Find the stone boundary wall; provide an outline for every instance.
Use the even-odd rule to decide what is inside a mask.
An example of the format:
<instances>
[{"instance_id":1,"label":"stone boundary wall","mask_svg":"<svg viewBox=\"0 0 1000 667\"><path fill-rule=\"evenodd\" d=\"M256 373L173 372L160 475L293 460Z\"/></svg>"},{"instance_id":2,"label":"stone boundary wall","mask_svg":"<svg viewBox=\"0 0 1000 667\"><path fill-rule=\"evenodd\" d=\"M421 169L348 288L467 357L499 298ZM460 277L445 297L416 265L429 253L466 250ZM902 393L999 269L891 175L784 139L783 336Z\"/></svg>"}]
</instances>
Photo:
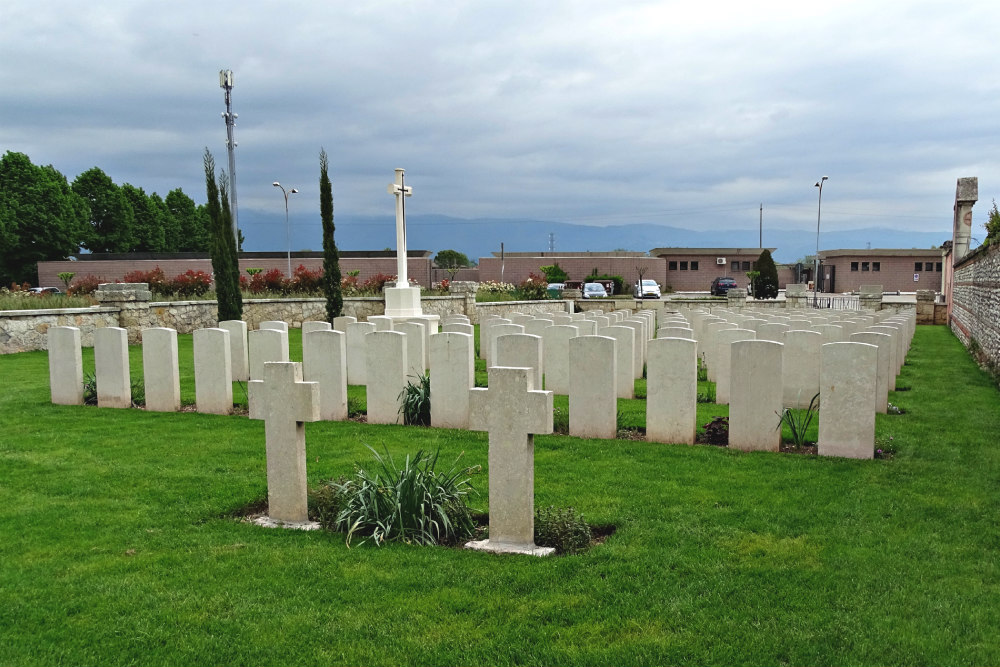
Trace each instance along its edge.
<instances>
[{"instance_id":1,"label":"stone boundary wall","mask_svg":"<svg viewBox=\"0 0 1000 667\"><path fill-rule=\"evenodd\" d=\"M181 333L190 333L196 329L217 325L217 301L137 302L132 301L86 308L0 311L0 354L47 349L47 331L50 326L74 326L80 328L84 346L92 346L94 330L103 327L122 327L128 329L130 343L139 343L141 329L151 327L170 327ZM261 321L281 320L298 329L304 321L325 319L325 298L309 299L270 299L248 300L244 301L244 319L250 329L256 329ZM564 302L509 302L494 304L475 304L474 299L461 295L421 298L424 313L440 315L465 314L477 322L477 314L493 306L510 313L518 308L506 308L513 304L521 304L521 312L537 312L524 309L534 303L549 309L565 309ZM344 314L363 320L370 315L384 315L384 301L378 297L344 299Z\"/></svg>"},{"instance_id":2,"label":"stone boundary wall","mask_svg":"<svg viewBox=\"0 0 1000 667\"><path fill-rule=\"evenodd\" d=\"M969 348L973 341L987 361L993 364L1000 363L1000 245L985 246L981 247L968 255L955 266L951 300L951 313L950 326L955 335Z\"/></svg>"}]
</instances>

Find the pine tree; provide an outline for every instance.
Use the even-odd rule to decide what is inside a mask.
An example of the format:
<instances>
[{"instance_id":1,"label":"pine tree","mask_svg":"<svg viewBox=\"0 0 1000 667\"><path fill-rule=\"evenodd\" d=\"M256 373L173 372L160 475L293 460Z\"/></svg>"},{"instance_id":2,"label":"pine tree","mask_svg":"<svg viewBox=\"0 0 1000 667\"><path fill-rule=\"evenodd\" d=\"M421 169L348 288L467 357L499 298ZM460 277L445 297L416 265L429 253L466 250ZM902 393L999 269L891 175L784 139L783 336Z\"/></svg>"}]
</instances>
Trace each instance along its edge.
<instances>
[{"instance_id":1,"label":"pine tree","mask_svg":"<svg viewBox=\"0 0 1000 667\"><path fill-rule=\"evenodd\" d=\"M342 315L343 309L343 298L341 284L341 273L339 265L339 253L334 238L335 227L333 206L332 187L328 174L328 158L325 150L321 149L320 156L320 202L324 256L323 265L323 288L326 299L326 312L328 321L332 323L334 318Z\"/></svg>"},{"instance_id":2,"label":"pine tree","mask_svg":"<svg viewBox=\"0 0 1000 667\"><path fill-rule=\"evenodd\" d=\"M755 299L772 299L778 297L778 275L776 266L772 258L769 250L764 249L757 260L755 269L758 274L753 280L753 295Z\"/></svg>"},{"instance_id":3,"label":"pine tree","mask_svg":"<svg viewBox=\"0 0 1000 667\"><path fill-rule=\"evenodd\" d=\"M204 159L207 195L207 206L211 230L211 255L218 306L218 321L242 319L242 296L239 283L238 257L235 240L232 233L231 214L228 198L228 179L223 171L218 186L215 179L215 161L206 147Z\"/></svg>"}]
</instances>

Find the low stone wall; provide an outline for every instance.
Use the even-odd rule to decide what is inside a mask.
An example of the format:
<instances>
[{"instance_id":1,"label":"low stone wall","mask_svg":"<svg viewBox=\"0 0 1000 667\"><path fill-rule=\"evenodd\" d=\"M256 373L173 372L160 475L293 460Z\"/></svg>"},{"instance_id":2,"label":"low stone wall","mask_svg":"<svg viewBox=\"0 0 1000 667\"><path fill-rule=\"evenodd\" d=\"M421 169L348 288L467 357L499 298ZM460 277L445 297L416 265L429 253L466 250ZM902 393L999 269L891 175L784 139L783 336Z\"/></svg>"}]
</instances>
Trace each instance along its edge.
<instances>
[{"instance_id":1,"label":"low stone wall","mask_svg":"<svg viewBox=\"0 0 1000 667\"><path fill-rule=\"evenodd\" d=\"M974 347L982 358L993 365L1000 364L1000 244L979 248L968 255L955 266L952 291L952 305L950 327L958 338L968 347Z\"/></svg>"},{"instance_id":2,"label":"low stone wall","mask_svg":"<svg viewBox=\"0 0 1000 667\"><path fill-rule=\"evenodd\" d=\"M473 323L479 323L484 316L491 315L497 315L502 317L515 312L531 315L560 311L573 312L573 302L565 300L550 300L546 301L518 301L474 303L474 314L467 314Z\"/></svg>"},{"instance_id":3,"label":"low stone wall","mask_svg":"<svg viewBox=\"0 0 1000 667\"><path fill-rule=\"evenodd\" d=\"M89 308L57 309L22 311L0 311L0 354L47 349L47 333L50 326L73 326L80 329L83 346L93 346L94 332L97 328L119 326L119 308L93 307Z\"/></svg>"}]
</instances>

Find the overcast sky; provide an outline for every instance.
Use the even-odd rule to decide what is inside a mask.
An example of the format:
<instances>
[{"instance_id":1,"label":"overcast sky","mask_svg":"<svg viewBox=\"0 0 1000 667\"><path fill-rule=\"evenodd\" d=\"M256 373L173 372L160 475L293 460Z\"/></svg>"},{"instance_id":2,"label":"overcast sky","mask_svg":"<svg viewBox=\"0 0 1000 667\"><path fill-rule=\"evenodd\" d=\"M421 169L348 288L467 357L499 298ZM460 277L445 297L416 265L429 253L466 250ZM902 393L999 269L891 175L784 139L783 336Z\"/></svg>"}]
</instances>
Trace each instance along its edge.
<instances>
[{"instance_id":1,"label":"overcast sky","mask_svg":"<svg viewBox=\"0 0 1000 667\"><path fill-rule=\"evenodd\" d=\"M35 163L52 164L69 177L99 165L119 184L127 182L164 195L176 186L203 203L202 151L209 146L221 167L227 162L219 69L234 70L239 208L283 218L283 200L272 180L301 191L291 206L318 212L318 151L329 152L337 215L393 215L393 201L384 189L398 166L415 190L407 211L467 217L521 217L598 225L643 222L693 228L756 228L762 202L766 227L815 229L818 177L830 176L823 190L823 230L878 226L949 233L956 178L978 175L981 190L972 236L980 236L990 202L1000 191L1000 2L689 2L490 1L278 3L2 0L0 9L0 149L26 152Z\"/></svg>"}]
</instances>

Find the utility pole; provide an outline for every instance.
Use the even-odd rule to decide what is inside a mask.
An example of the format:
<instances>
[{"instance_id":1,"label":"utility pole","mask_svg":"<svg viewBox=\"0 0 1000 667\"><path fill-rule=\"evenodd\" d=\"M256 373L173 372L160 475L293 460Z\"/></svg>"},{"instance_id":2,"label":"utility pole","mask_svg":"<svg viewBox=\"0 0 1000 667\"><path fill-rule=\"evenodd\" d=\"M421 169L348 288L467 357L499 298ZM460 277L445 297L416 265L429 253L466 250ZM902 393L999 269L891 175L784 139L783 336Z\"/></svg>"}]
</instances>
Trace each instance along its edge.
<instances>
[{"instance_id":1,"label":"utility pole","mask_svg":"<svg viewBox=\"0 0 1000 667\"><path fill-rule=\"evenodd\" d=\"M549 235L549 244L548 251L553 254L555 250L555 234L550 232Z\"/></svg>"},{"instance_id":2,"label":"utility pole","mask_svg":"<svg viewBox=\"0 0 1000 667\"><path fill-rule=\"evenodd\" d=\"M761 202L760 206L760 210L759 233L759 246L763 251L762 234L762 216L763 206Z\"/></svg>"},{"instance_id":3,"label":"utility pole","mask_svg":"<svg viewBox=\"0 0 1000 667\"><path fill-rule=\"evenodd\" d=\"M221 114L225 121L227 129L227 142L229 169L229 175L230 205L232 217L232 229L237 250L241 250L239 242L237 202L235 171L235 155L234 150L237 144L234 139L234 132L235 120L239 115L232 112L231 92L233 87L233 72L229 70L220 70L219 75L220 86L225 92L226 111Z\"/></svg>"}]
</instances>

